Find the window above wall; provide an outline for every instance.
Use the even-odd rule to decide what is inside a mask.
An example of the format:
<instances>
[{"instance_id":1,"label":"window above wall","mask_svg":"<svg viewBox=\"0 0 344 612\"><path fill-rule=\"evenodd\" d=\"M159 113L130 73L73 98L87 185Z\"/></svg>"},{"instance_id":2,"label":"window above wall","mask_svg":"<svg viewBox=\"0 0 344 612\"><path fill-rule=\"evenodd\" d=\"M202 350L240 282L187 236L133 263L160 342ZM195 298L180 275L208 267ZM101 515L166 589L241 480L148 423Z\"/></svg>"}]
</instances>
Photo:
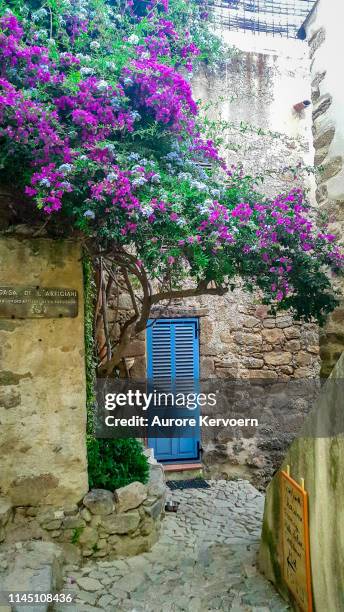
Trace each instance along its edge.
<instances>
[{"instance_id":1,"label":"window above wall","mask_svg":"<svg viewBox=\"0 0 344 612\"><path fill-rule=\"evenodd\" d=\"M300 29L317 0L208 0L208 5L215 15L215 20L217 24L224 28L236 31L248 31L258 34L264 33L279 37L294 38L301 38Z\"/></svg>"}]
</instances>

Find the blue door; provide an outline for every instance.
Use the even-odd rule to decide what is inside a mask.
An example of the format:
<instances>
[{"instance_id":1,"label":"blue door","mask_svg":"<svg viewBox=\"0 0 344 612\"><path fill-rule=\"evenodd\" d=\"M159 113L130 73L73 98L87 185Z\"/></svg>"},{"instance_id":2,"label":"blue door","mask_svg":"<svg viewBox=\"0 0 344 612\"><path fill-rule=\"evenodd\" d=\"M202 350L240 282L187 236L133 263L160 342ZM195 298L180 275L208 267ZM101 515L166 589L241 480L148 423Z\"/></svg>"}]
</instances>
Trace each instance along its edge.
<instances>
[{"instance_id":1,"label":"blue door","mask_svg":"<svg viewBox=\"0 0 344 612\"><path fill-rule=\"evenodd\" d=\"M162 319L150 320L147 329L147 377L151 384L157 383L167 389L173 389L175 393L197 393L199 378L199 355L198 320L194 318L179 319ZM192 437L158 438L148 438L148 446L154 449L155 457L161 461L187 461L199 459L199 447L200 435L198 427ZM191 411L185 410L183 415L194 416L198 419L199 407Z\"/></svg>"}]
</instances>

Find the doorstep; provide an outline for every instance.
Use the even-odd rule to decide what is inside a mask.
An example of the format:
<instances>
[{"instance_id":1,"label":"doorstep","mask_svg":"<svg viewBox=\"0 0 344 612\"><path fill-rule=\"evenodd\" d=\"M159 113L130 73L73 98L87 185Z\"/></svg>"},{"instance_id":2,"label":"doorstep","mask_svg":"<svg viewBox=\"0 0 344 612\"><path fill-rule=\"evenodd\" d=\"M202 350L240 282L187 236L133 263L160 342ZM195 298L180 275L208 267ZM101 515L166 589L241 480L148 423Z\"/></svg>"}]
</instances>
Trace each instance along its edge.
<instances>
[{"instance_id":1,"label":"doorstep","mask_svg":"<svg viewBox=\"0 0 344 612\"><path fill-rule=\"evenodd\" d=\"M202 463L198 462L196 463L184 463L162 464L164 469L166 480L179 480L193 478L198 475L202 475L203 468Z\"/></svg>"}]
</instances>

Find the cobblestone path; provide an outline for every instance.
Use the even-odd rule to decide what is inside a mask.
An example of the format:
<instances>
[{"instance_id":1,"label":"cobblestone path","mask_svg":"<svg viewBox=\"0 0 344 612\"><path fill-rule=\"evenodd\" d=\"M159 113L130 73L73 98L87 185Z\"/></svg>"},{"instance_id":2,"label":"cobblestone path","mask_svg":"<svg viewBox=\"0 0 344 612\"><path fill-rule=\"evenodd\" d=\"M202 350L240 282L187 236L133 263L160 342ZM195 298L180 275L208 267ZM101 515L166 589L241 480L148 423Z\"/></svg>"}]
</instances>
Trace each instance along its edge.
<instances>
[{"instance_id":1,"label":"cobblestone path","mask_svg":"<svg viewBox=\"0 0 344 612\"><path fill-rule=\"evenodd\" d=\"M164 520L161 538L150 552L124 560L91 562L81 569L66 567L66 589L77 588L77 599L73 606L56 609L62 612L88 612L98 610L109 612L180 612L206 612L218 610L229 612L281 612L289 609L270 584L257 571L255 563L259 543L264 497L247 481L223 481L209 481L210 489L174 491L168 495L180 503L177 515L169 512Z\"/></svg>"}]
</instances>

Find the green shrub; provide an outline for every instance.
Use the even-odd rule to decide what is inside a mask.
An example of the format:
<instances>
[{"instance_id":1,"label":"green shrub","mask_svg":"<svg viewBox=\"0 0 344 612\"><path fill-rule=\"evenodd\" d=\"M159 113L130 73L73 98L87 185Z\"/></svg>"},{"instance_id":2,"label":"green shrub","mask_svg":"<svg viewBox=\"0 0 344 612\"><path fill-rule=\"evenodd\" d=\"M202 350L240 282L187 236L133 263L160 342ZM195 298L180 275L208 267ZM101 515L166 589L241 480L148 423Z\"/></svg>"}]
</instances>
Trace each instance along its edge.
<instances>
[{"instance_id":1,"label":"green shrub","mask_svg":"<svg viewBox=\"0 0 344 612\"><path fill-rule=\"evenodd\" d=\"M87 440L88 452L88 466L89 484L90 488L102 488L113 490L131 483L135 481L146 483L148 479L149 467L147 458L143 453L143 447L142 443L135 439L96 439L90 435Z\"/></svg>"}]
</instances>

